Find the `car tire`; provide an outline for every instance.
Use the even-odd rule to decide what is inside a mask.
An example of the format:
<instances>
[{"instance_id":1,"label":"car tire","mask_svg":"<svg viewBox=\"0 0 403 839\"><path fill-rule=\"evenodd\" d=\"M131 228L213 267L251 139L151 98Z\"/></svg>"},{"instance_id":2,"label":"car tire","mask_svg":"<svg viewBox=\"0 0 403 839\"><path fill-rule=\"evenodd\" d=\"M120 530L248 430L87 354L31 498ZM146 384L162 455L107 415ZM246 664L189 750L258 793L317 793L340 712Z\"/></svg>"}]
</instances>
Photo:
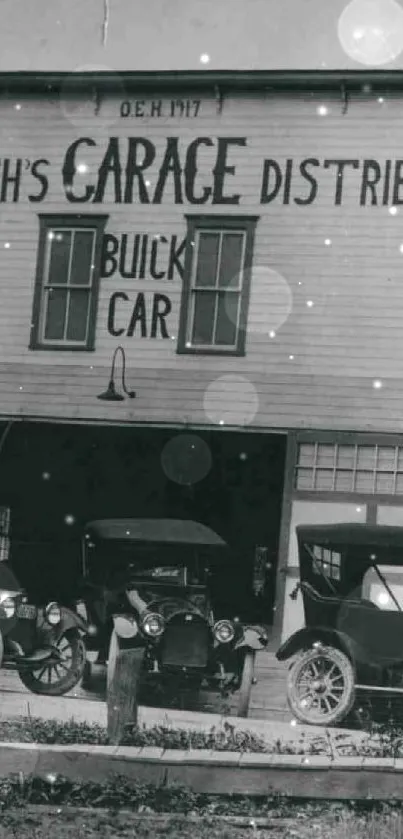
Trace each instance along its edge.
<instances>
[{"instance_id":1,"label":"car tire","mask_svg":"<svg viewBox=\"0 0 403 839\"><path fill-rule=\"evenodd\" d=\"M244 657L241 680L239 691L238 702L237 716L246 718L248 715L255 668L255 654L253 650L248 650Z\"/></svg>"},{"instance_id":2,"label":"car tire","mask_svg":"<svg viewBox=\"0 0 403 839\"><path fill-rule=\"evenodd\" d=\"M35 671L23 669L18 671L21 682L32 692L36 694L54 696L60 696L66 694L76 686L82 677L86 660L86 650L85 645L79 633L75 630L68 630L58 641L66 640L71 651L71 657L69 669L59 680L53 683L42 680L40 676L51 669L55 669L54 665L47 666L45 662L36 667Z\"/></svg>"},{"instance_id":3,"label":"car tire","mask_svg":"<svg viewBox=\"0 0 403 839\"><path fill-rule=\"evenodd\" d=\"M349 714L355 704L355 670L353 664L345 653L335 647L325 646L319 649L312 648L299 654L288 672L287 683L287 694L288 704L294 717L304 724L320 726L329 726L338 724ZM328 662L329 667L326 675L316 670L320 661ZM305 673L305 687L301 687L301 682Z\"/></svg>"}]
</instances>

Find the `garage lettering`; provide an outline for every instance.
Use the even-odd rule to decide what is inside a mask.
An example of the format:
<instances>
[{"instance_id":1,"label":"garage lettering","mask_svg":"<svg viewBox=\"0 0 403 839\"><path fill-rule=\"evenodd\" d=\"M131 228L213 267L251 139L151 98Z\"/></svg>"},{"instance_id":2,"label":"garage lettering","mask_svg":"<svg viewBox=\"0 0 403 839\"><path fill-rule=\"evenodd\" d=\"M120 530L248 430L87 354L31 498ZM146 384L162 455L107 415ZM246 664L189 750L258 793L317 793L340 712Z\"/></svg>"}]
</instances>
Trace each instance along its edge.
<instances>
[{"instance_id":1,"label":"garage lettering","mask_svg":"<svg viewBox=\"0 0 403 839\"><path fill-rule=\"evenodd\" d=\"M79 158L87 150L96 148L96 141L90 137L82 137L72 143L66 151L62 169L63 184L66 197L70 203L104 203L112 189L115 203L161 204L167 193L173 194L173 202L180 205L186 201L191 204L205 204L210 200L213 205L238 205L241 197L239 193L231 191L230 182L234 183L236 168L231 159L232 150L246 147L247 141L245 137L227 137L219 138L197 137L183 151L178 137L167 137L162 154L149 139L141 137L130 137L126 139L111 137L96 174L95 183L83 184L82 176L76 177ZM210 165L199 173L198 156L201 147L212 148L212 159ZM153 190L146 176L154 165L158 166L157 177L153 169Z\"/></svg>"}]
</instances>

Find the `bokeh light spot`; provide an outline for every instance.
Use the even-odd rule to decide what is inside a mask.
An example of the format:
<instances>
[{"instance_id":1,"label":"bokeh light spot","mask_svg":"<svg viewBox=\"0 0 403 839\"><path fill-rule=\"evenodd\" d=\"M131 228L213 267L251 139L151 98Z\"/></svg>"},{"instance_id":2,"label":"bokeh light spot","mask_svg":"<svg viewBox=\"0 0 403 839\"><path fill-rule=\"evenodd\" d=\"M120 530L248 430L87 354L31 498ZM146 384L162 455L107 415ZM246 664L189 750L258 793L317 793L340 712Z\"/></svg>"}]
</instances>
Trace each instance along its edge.
<instances>
[{"instance_id":1,"label":"bokeh light spot","mask_svg":"<svg viewBox=\"0 0 403 839\"><path fill-rule=\"evenodd\" d=\"M256 389L253 384L244 377L236 374L228 374L220 377L213 381L206 389L203 402L204 411L208 420L214 424L224 424L234 426L242 426L249 425L255 418L259 408L259 399Z\"/></svg>"},{"instance_id":2,"label":"bokeh light spot","mask_svg":"<svg viewBox=\"0 0 403 839\"><path fill-rule=\"evenodd\" d=\"M355 61L363 65L371 66L379 66L391 63L403 50L403 8L394 0L351 0L342 13L338 22L338 37L344 52Z\"/></svg>"},{"instance_id":3,"label":"bokeh light spot","mask_svg":"<svg viewBox=\"0 0 403 839\"><path fill-rule=\"evenodd\" d=\"M293 298L291 287L283 275L273 268L266 266L254 266L250 272L250 289L251 289L248 320L248 333L253 334L262 334L274 338L279 329L283 326L292 312ZM232 295L227 295L229 301L227 311L227 316L233 323L239 312L233 310Z\"/></svg>"},{"instance_id":4,"label":"bokeh light spot","mask_svg":"<svg viewBox=\"0 0 403 839\"><path fill-rule=\"evenodd\" d=\"M195 434L177 434L166 443L161 453L161 465L166 476L175 483L186 486L190 486L203 480L210 471L212 464L212 456L208 444L199 436Z\"/></svg>"}]
</instances>

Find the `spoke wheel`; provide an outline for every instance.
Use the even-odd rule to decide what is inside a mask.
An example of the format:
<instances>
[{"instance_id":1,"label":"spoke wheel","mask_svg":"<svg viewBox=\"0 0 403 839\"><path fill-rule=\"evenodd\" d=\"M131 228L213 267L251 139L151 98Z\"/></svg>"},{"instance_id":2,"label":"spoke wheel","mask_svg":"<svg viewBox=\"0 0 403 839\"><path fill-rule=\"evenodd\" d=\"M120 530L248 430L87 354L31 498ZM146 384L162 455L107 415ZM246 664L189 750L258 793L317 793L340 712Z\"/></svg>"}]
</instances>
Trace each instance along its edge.
<instances>
[{"instance_id":1,"label":"spoke wheel","mask_svg":"<svg viewBox=\"0 0 403 839\"><path fill-rule=\"evenodd\" d=\"M355 674L353 665L347 656L338 649L331 647L325 647L321 649L312 649L301 653L288 673L287 688L288 703L293 714L300 722L320 726L334 725L341 722L352 709L355 699Z\"/></svg>"},{"instance_id":2,"label":"spoke wheel","mask_svg":"<svg viewBox=\"0 0 403 839\"><path fill-rule=\"evenodd\" d=\"M74 631L70 631L61 636L59 640L54 645L58 652L60 657L59 661L51 663L43 662L36 665L35 670L19 670L19 676L24 685L33 693L56 696L63 695L73 689L82 677L85 665L86 657L85 645L78 633Z\"/></svg>"}]
</instances>

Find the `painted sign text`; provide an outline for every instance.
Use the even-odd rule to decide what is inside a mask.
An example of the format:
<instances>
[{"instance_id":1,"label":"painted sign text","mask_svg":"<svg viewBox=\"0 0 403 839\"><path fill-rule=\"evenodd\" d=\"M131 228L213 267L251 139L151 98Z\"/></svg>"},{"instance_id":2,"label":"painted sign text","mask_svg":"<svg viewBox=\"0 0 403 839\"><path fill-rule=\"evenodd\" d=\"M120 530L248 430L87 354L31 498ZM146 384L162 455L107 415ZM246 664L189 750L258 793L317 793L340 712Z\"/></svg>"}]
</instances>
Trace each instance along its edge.
<instances>
[{"instance_id":1,"label":"painted sign text","mask_svg":"<svg viewBox=\"0 0 403 839\"><path fill-rule=\"evenodd\" d=\"M125 100L120 103L120 116L123 118L149 118L168 117L175 118L179 117L190 118L197 117L200 110L201 101L190 99L173 99L169 101L160 99L147 101L145 100Z\"/></svg>"}]
</instances>

